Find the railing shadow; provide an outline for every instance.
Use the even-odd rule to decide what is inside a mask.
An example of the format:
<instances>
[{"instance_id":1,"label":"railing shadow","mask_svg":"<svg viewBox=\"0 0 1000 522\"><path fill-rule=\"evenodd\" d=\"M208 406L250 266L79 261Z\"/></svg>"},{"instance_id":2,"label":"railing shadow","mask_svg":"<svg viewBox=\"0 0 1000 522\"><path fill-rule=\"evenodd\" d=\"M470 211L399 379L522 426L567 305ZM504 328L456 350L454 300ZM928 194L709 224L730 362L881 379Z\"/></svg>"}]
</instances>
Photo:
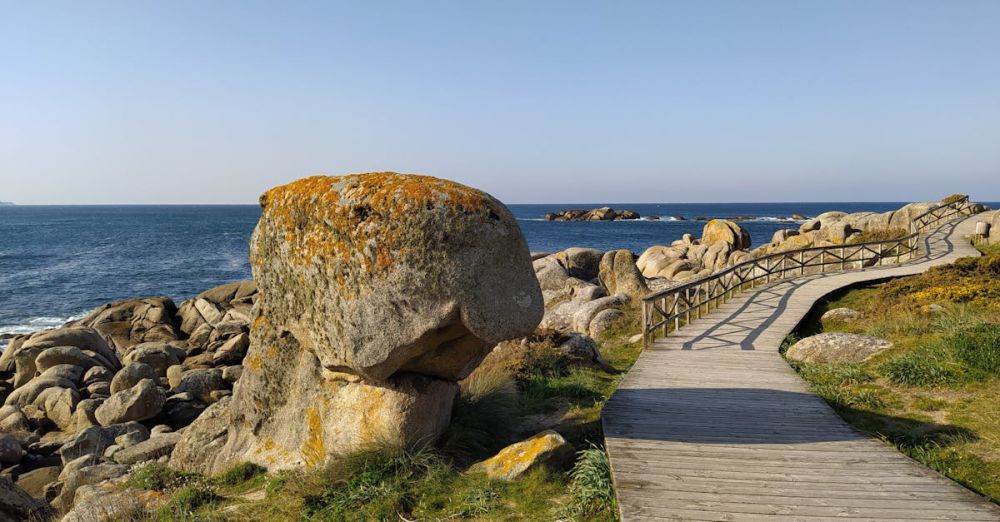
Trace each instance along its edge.
<instances>
[{"instance_id":1,"label":"railing shadow","mask_svg":"<svg viewBox=\"0 0 1000 522\"><path fill-rule=\"evenodd\" d=\"M635 389L619 388L606 405L603 420L605 437L638 440L712 444L745 444L749 445L796 444L871 440L869 435L850 426L821 398L811 393L759 388L649 388ZM873 426L889 425L908 426L910 432L934 434L949 434L956 439L970 440L975 438L975 433L961 427L919 421L863 411L871 420ZM936 437L938 444L946 438Z\"/></svg>"}]
</instances>

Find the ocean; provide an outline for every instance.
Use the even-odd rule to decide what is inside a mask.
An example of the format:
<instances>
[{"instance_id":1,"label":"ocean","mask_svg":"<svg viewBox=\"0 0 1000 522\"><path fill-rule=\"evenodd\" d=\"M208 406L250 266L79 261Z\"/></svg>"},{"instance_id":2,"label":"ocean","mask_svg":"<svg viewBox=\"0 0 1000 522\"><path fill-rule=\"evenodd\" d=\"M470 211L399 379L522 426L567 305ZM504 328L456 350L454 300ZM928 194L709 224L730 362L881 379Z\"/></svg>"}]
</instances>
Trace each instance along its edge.
<instances>
[{"instance_id":1,"label":"ocean","mask_svg":"<svg viewBox=\"0 0 1000 522\"><path fill-rule=\"evenodd\" d=\"M129 298L166 295L178 302L213 286L250 277L247 243L261 211L257 205L225 206L0 206L0 334L23 333L58 326L107 302ZM694 218L745 217L739 223L749 231L755 245L767 243L775 230L799 225L779 220L795 213L811 217L828 210L879 212L899 208L903 203L831 203L622 204L607 205L620 209L632 209L643 215L661 215L661 221L579 222L544 222L544 213L573 208L588 209L606 205L600 203L509 205L523 230L532 251L556 252L571 246L593 247L603 250L626 248L638 253L651 245L668 244L686 232L698 237L704 224ZM688 220L671 220L674 215Z\"/></svg>"}]
</instances>

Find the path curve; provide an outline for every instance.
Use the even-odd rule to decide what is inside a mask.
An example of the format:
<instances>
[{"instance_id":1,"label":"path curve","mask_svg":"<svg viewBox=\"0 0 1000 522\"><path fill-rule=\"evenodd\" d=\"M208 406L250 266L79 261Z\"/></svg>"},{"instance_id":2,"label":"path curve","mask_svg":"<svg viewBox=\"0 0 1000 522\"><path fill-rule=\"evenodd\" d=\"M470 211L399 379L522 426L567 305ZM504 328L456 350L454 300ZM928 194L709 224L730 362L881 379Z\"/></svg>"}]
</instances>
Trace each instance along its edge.
<instances>
[{"instance_id":1,"label":"path curve","mask_svg":"<svg viewBox=\"0 0 1000 522\"><path fill-rule=\"evenodd\" d=\"M606 444L623 521L662 519L689 520L1000 520L1000 507L901 454L897 450L847 425L788 365L777 351L786 335L794 329L817 301L834 291L854 284L919 273L930 267L980 253L963 238L971 233L982 214L944 225L924 238L926 256L912 263L847 272L819 274L782 281L744 293L644 350L602 412Z\"/></svg>"}]
</instances>

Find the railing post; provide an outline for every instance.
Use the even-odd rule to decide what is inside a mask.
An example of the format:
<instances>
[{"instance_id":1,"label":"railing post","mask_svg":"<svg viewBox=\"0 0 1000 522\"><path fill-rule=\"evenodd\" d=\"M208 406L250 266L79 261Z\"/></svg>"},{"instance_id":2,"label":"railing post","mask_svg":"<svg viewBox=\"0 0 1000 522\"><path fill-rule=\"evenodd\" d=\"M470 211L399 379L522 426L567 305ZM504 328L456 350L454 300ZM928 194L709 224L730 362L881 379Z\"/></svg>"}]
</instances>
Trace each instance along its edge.
<instances>
[{"instance_id":1,"label":"railing post","mask_svg":"<svg viewBox=\"0 0 1000 522\"><path fill-rule=\"evenodd\" d=\"M647 308L648 308L646 300L644 299L641 306L642 313L643 331L643 348L647 348L649 345L649 327L648 329L649 322L647 314Z\"/></svg>"}]
</instances>

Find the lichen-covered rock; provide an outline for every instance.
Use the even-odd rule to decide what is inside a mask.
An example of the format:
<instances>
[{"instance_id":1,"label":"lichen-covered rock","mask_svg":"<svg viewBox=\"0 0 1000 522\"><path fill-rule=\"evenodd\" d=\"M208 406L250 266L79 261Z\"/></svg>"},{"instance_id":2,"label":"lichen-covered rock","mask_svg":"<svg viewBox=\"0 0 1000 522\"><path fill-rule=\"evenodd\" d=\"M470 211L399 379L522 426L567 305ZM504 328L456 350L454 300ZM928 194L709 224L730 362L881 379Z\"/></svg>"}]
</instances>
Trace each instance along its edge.
<instances>
[{"instance_id":1,"label":"lichen-covered rock","mask_svg":"<svg viewBox=\"0 0 1000 522\"><path fill-rule=\"evenodd\" d=\"M528 439L503 448L498 454L486 460L474 464L467 470L471 473L482 472L494 479L515 480L532 470L542 466L562 467L573 456L573 447L561 435L554 431L547 430Z\"/></svg>"},{"instance_id":2,"label":"lichen-covered rock","mask_svg":"<svg viewBox=\"0 0 1000 522\"><path fill-rule=\"evenodd\" d=\"M797 342L788 349L786 356L790 359L810 363L825 363L862 362L891 347L892 343L887 340L871 336L839 332L829 332L811 336Z\"/></svg>"},{"instance_id":3,"label":"lichen-covered rock","mask_svg":"<svg viewBox=\"0 0 1000 522\"><path fill-rule=\"evenodd\" d=\"M170 457L173 466L206 472L218 471L242 459L276 469L321 465L331 454L355 450L379 441L411 446L433 442L448 424L458 380L468 375L497 342L531 333L543 314L542 296L523 237L511 213L490 195L454 183L424 176L375 173L338 177L312 177L269 191L261 199L263 212L251 242L251 262L259 290L251 328L251 343L232 397L221 400L202 415L187 430Z\"/></svg>"},{"instance_id":4,"label":"lichen-covered rock","mask_svg":"<svg viewBox=\"0 0 1000 522\"><path fill-rule=\"evenodd\" d=\"M496 342L532 331L542 315L541 295L531 269L527 246L514 218L504 206L486 194L448 181L422 176L376 173L337 177L311 177L268 191L261 199L263 214L251 241L251 260L267 320L292 334L316 354L325 368L347 368L376 382L402 370L455 380L464 377ZM436 350L444 342L449 342L449 350ZM426 335L436 329L441 335Z\"/></svg>"}]
</instances>

